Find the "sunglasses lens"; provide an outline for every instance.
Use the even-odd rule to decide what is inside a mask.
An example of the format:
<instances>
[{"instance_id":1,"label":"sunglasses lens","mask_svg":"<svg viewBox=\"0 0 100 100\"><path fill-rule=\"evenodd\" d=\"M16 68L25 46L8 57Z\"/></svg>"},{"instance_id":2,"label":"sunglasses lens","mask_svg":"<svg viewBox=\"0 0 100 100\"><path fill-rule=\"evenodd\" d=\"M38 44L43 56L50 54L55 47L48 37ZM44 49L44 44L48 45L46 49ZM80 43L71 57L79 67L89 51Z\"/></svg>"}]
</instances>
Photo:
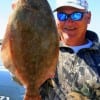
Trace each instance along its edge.
<instances>
[{"instance_id":1,"label":"sunglasses lens","mask_svg":"<svg viewBox=\"0 0 100 100\"><path fill-rule=\"evenodd\" d=\"M57 18L61 21L66 21L70 16L71 20L76 21L78 21L82 19L83 17L84 12L75 12L71 14L67 14L63 12L58 12L57 14Z\"/></svg>"},{"instance_id":2,"label":"sunglasses lens","mask_svg":"<svg viewBox=\"0 0 100 100\"><path fill-rule=\"evenodd\" d=\"M82 19L83 17L83 12L75 12L71 14L71 19L74 21L78 21Z\"/></svg>"},{"instance_id":3,"label":"sunglasses lens","mask_svg":"<svg viewBox=\"0 0 100 100\"><path fill-rule=\"evenodd\" d=\"M57 18L61 21L63 21L67 20L68 17L66 16L68 15L62 12L58 12L57 14Z\"/></svg>"}]
</instances>

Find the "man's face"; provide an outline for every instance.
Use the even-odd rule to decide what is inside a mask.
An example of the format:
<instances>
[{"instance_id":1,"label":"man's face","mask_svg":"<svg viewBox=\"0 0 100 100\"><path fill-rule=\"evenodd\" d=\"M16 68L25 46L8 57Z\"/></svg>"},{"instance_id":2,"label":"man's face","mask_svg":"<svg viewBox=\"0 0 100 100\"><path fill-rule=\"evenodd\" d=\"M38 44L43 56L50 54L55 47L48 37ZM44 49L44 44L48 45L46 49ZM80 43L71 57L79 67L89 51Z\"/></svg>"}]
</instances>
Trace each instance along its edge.
<instances>
[{"instance_id":1,"label":"man's face","mask_svg":"<svg viewBox=\"0 0 100 100\"><path fill-rule=\"evenodd\" d=\"M66 14L71 14L75 12L82 12L84 13L82 19L78 21L75 21L70 18L69 18L66 20L62 21L58 19L57 20L57 25L59 34L61 39L65 44L73 46L78 45L84 44L82 43L85 39L85 36L87 28L87 26L90 22L91 14L90 12L86 12L85 10L81 10L71 7L61 7L63 8L59 8L57 11L57 13L62 12Z\"/></svg>"}]
</instances>

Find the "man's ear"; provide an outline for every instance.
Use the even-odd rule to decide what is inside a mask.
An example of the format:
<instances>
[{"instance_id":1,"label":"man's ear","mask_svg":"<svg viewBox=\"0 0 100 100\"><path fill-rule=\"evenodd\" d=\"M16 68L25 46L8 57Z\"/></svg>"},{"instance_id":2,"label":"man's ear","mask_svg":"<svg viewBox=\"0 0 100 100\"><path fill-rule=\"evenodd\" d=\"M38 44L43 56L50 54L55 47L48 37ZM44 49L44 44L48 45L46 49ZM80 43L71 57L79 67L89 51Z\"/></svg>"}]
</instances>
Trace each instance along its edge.
<instances>
[{"instance_id":1,"label":"man's ear","mask_svg":"<svg viewBox=\"0 0 100 100\"><path fill-rule=\"evenodd\" d=\"M91 12L89 12L91 11L87 12L87 23L90 24L91 18Z\"/></svg>"}]
</instances>

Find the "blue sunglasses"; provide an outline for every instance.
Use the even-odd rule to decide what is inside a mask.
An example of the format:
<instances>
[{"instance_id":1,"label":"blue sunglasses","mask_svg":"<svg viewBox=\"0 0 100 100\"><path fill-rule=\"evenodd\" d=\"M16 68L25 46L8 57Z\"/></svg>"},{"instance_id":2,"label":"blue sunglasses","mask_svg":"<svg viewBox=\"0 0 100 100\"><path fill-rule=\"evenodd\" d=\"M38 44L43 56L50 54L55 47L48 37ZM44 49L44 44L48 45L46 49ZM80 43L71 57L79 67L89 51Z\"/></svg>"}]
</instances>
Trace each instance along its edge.
<instances>
[{"instance_id":1,"label":"blue sunglasses","mask_svg":"<svg viewBox=\"0 0 100 100\"><path fill-rule=\"evenodd\" d=\"M78 21L82 19L83 18L83 14L86 12L74 12L70 14L69 14L62 12L57 12L57 18L61 21L65 21L69 19L67 18L69 18L74 21Z\"/></svg>"}]
</instances>

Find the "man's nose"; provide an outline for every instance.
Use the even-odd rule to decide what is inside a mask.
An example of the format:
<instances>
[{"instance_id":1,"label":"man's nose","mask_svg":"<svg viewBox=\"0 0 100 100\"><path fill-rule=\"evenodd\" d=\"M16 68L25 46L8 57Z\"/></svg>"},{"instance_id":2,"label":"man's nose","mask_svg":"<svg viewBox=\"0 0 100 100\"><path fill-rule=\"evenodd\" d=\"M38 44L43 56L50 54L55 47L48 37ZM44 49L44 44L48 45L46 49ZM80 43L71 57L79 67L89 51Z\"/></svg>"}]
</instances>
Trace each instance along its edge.
<instances>
[{"instance_id":1,"label":"man's nose","mask_svg":"<svg viewBox=\"0 0 100 100\"><path fill-rule=\"evenodd\" d=\"M70 18L69 18L64 22L66 26L67 25L72 25L72 24L74 21Z\"/></svg>"}]
</instances>

